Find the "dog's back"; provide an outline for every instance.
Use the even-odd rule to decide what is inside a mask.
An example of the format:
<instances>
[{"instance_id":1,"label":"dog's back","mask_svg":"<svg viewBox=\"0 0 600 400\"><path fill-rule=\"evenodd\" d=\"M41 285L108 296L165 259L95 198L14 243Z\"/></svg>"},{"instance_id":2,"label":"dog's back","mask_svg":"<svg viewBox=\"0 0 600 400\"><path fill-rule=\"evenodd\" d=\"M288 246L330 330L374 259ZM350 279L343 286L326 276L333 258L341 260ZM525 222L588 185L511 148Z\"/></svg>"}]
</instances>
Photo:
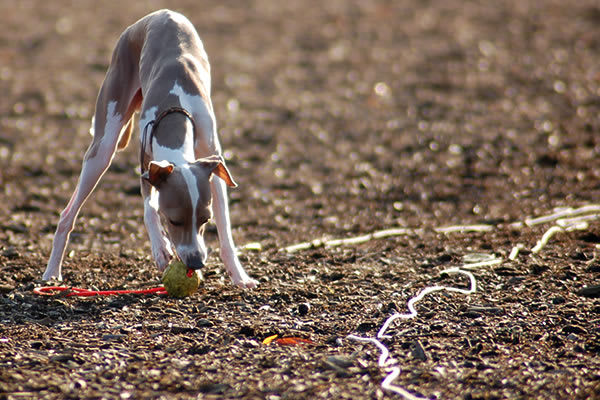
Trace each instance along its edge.
<instances>
[{"instance_id":1,"label":"dog's back","mask_svg":"<svg viewBox=\"0 0 600 400\"><path fill-rule=\"evenodd\" d=\"M152 96L151 90L159 89L164 87L173 88L170 84L174 77L178 77L178 82L189 94L200 95L206 99L210 94L210 68L204 47L193 25L184 15L168 10L159 10L145 17L127 29L123 34L128 36L132 54L137 54L140 62L134 62L134 66L139 65L139 75L142 91L145 97ZM134 48L140 44L142 44L142 48Z\"/></svg>"},{"instance_id":2,"label":"dog's back","mask_svg":"<svg viewBox=\"0 0 600 400\"><path fill-rule=\"evenodd\" d=\"M203 99L206 107L212 112L212 105L210 99L210 67L204 47L192 23L183 15L167 9L163 9L147 15L126 29L121 36L116 46L111 64L121 70L118 75L128 77L129 83L139 88L131 103L127 113L130 117L125 126L117 149L122 150L129 143L133 128L133 113L139 110L143 104L161 105L165 108L173 105L172 89L177 85L188 95L197 96Z\"/></svg>"}]
</instances>

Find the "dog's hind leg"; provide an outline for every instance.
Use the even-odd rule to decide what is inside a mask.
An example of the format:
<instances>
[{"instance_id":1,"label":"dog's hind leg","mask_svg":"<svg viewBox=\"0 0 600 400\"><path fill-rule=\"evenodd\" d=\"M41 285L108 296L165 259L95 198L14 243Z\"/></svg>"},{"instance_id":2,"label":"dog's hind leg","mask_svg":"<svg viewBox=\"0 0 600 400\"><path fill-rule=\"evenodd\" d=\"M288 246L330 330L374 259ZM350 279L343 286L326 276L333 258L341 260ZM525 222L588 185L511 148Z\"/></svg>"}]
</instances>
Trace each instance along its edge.
<instances>
[{"instance_id":1,"label":"dog's hind leg","mask_svg":"<svg viewBox=\"0 0 600 400\"><path fill-rule=\"evenodd\" d=\"M128 65L133 62L132 57L129 53L127 36L124 34L117 45L108 71L98 97L93 125L94 137L84 157L79 180L70 201L60 216L55 235L52 250L43 279L48 280L53 278L62 279L61 266L70 234L74 227L75 221L83 205L110 164L124 133L124 128L129 122L141 99L141 92L139 92L139 79L137 73L128 75L128 71L137 71L137 62L134 66Z\"/></svg>"}]
</instances>

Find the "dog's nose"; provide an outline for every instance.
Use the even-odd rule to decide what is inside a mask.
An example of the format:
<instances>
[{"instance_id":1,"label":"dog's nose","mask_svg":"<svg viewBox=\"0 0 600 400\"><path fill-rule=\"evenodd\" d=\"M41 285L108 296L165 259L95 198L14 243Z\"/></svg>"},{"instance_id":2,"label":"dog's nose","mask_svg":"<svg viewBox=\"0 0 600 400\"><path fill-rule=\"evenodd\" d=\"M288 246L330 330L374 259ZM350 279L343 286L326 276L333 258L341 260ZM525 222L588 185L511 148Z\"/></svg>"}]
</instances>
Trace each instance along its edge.
<instances>
[{"instance_id":1,"label":"dog's nose","mask_svg":"<svg viewBox=\"0 0 600 400\"><path fill-rule=\"evenodd\" d=\"M190 268L196 270L198 270L204 268L204 263L202 258L198 256L191 256L193 257L189 257L186 261L186 265Z\"/></svg>"}]
</instances>

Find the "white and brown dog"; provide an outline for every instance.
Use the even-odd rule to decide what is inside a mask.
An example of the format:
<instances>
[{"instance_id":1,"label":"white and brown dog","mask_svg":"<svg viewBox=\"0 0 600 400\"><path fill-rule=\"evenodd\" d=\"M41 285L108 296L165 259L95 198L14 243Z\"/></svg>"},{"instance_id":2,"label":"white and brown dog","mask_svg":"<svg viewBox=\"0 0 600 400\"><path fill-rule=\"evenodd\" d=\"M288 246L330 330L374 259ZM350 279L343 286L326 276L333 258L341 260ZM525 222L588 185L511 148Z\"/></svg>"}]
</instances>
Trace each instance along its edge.
<instances>
[{"instance_id":1,"label":"white and brown dog","mask_svg":"<svg viewBox=\"0 0 600 400\"><path fill-rule=\"evenodd\" d=\"M104 81L99 93L91 130L93 140L84 157L81 174L76 188L58 223L51 254L43 279L61 278L61 266L69 237L80 209L109 166L116 152L127 146L133 129L133 114L141 108L140 126L141 150L141 191L144 198L144 219L151 243L154 258L159 270L163 270L173 257L172 245L184 264L195 269L203 268L207 255L203 234L205 224L213 215L218 230L221 259L234 284L243 288L253 288L259 283L247 275L236 256L230 225L226 186L236 186L222 158L215 117L210 97L211 83L209 62L202 43L194 27L188 19L182 15L168 10L161 10L146 16L125 30L119 39ZM161 215L167 228L168 237L162 227Z\"/></svg>"}]
</instances>

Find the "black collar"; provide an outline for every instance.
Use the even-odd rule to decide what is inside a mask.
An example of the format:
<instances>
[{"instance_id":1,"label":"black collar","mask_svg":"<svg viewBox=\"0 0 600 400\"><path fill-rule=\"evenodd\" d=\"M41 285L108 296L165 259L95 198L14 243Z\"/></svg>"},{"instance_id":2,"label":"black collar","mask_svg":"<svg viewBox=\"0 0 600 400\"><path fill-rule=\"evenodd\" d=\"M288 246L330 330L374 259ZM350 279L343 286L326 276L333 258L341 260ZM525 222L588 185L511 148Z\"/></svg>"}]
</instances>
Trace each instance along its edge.
<instances>
[{"instance_id":1,"label":"black collar","mask_svg":"<svg viewBox=\"0 0 600 400\"><path fill-rule=\"evenodd\" d=\"M170 114L175 113L180 113L184 115L191 121L193 129L193 136L194 144L196 141L196 127L194 119L192 115L186 109L179 107L175 106L167 109L161 112L156 119L150 121L145 125L142 137L140 149L140 170L142 174L145 172L144 159L146 144L149 141L150 151L152 151L152 138L156 129L164 117ZM148 126L152 126L150 133L148 138Z\"/></svg>"}]
</instances>

